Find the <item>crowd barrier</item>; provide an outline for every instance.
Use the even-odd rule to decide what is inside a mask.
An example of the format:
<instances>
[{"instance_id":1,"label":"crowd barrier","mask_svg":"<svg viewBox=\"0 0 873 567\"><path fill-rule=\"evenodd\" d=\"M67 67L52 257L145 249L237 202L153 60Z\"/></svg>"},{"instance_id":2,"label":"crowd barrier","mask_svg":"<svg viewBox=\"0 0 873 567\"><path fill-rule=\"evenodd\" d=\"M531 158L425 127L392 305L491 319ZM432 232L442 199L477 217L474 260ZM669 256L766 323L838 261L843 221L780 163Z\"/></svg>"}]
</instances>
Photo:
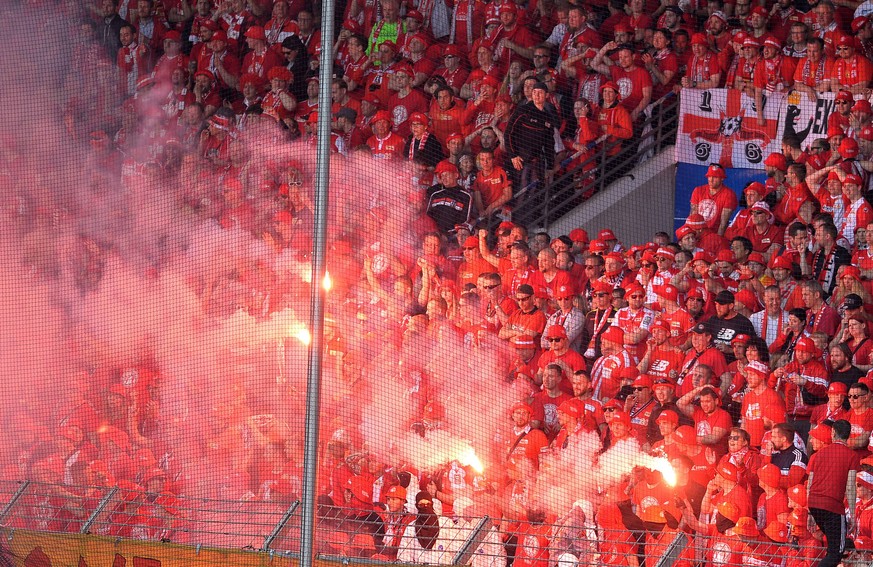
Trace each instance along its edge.
<instances>
[{"instance_id":1,"label":"crowd barrier","mask_svg":"<svg viewBox=\"0 0 873 567\"><path fill-rule=\"evenodd\" d=\"M372 510L319 506L315 540L321 567L337 562L472 565L476 567L505 567L510 564L540 567L570 567L588 565L619 565L661 567L673 565L751 565L781 567L814 565L824 551L819 542L808 535L802 527L788 526L776 535L768 529L757 534L702 536L684 528L679 508L657 519L637 516L628 504L595 507L589 501L577 501L563 517L544 515L525 521L481 515L472 516L449 514L435 516L429 530L417 531L415 515L408 515L392 533L387 517ZM112 488L49 485L26 481L0 484L0 499L3 503L0 557L17 565L101 565L146 567L194 565L295 566L299 548L300 510L296 502L225 501L167 496ZM873 558L868 550L849 554L843 564L868 565Z\"/></svg>"}]
</instances>

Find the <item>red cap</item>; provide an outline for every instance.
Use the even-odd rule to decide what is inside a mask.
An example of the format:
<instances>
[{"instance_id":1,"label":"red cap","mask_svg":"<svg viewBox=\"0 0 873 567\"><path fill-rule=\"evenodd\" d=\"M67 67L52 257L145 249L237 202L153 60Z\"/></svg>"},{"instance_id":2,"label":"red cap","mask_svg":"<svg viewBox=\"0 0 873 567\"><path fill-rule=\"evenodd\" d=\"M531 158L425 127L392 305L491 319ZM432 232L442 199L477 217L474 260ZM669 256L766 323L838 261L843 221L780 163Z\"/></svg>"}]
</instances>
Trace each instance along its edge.
<instances>
[{"instance_id":1,"label":"red cap","mask_svg":"<svg viewBox=\"0 0 873 567\"><path fill-rule=\"evenodd\" d=\"M868 125L863 127L857 134L860 139L867 141L873 141L873 127Z\"/></svg>"},{"instance_id":2,"label":"red cap","mask_svg":"<svg viewBox=\"0 0 873 567\"><path fill-rule=\"evenodd\" d=\"M784 522L780 523L779 521L773 521L766 526L764 530L764 534L773 541L779 543L785 543L789 541L789 536L786 524Z\"/></svg>"},{"instance_id":3,"label":"red cap","mask_svg":"<svg viewBox=\"0 0 873 567\"><path fill-rule=\"evenodd\" d=\"M825 444L830 444L832 441L832 428L828 425L821 423L816 426L810 430L809 436L816 439L821 442Z\"/></svg>"},{"instance_id":4,"label":"red cap","mask_svg":"<svg viewBox=\"0 0 873 567\"><path fill-rule=\"evenodd\" d=\"M784 256L776 256L771 259L770 265L770 269L784 269L791 270L793 266L791 261L788 257Z\"/></svg>"},{"instance_id":5,"label":"red cap","mask_svg":"<svg viewBox=\"0 0 873 567\"><path fill-rule=\"evenodd\" d=\"M403 500L406 500L407 494L407 490L403 486L397 485L392 485L385 493L385 498L395 498Z\"/></svg>"},{"instance_id":6,"label":"red cap","mask_svg":"<svg viewBox=\"0 0 873 567\"><path fill-rule=\"evenodd\" d=\"M676 301L678 298L678 289L671 284L663 284L665 285L659 286L655 289L655 293L660 296L668 300L672 301Z\"/></svg>"},{"instance_id":7,"label":"red cap","mask_svg":"<svg viewBox=\"0 0 873 567\"><path fill-rule=\"evenodd\" d=\"M771 35L766 35L762 45L772 47L778 50L782 50L782 45L780 41L776 37Z\"/></svg>"},{"instance_id":8,"label":"red cap","mask_svg":"<svg viewBox=\"0 0 873 567\"><path fill-rule=\"evenodd\" d=\"M857 34L859 30L869 23L869 18L866 16L860 16L853 19L851 23L851 28L853 33Z\"/></svg>"},{"instance_id":9,"label":"red cap","mask_svg":"<svg viewBox=\"0 0 873 567\"><path fill-rule=\"evenodd\" d=\"M758 469L758 475L759 481L770 487L778 488L781 477L781 469L772 463L768 463Z\"/></svg>"},{"instance_id":10,"label":"red cap","mask_svg":"<svg viewBox=\"0 0 873 567\"><path fill-rule=\"evenodd\" d=\"M684 425L677 428L673 435L674 440L680 444L689 445L697 445L698 443L695 430L692 426Z\"/></svg>"},{"instance_id":11,"label":"red cap","mask_svg":"<svg viewBox=\"0 0 873 567\"><path fill-rule=\"evenodd\" d=\"M558 406L557 411L565 413L569 415L575 419L579 419L584 413L584 407L583 402L577 398L573 398L564 401Z\"/></svg>"},{"instance_id":12,"label":"red cap","mask_svg":"<svg viewBox=\"0 0 873 567\"><path fill-rule=\"evenodd\" d=\"M647 374L642 374L632 382L632 386L635 387L647 388L652 389L654 382L651 376Z\"/></svg>"},{"instance_id":13,"label":"red cap","mask_svg":"<svg viewBox=\"0 0 873 567\"><path fill-rule=\"evenodd\" d=\"M675 232L677 240L681 240L686 236L695 232L695 230L687 225L681 225Z\"/></svg>"},{"instance_id":14,"label":"red cap","mask_svg":"<svg viewBox=\"0 0 873 567\"><path fill-rule=\"evenodd\" d=\"M616 236L612 230L608 228L606 228L599 231L597 238L601 240L617 240Z\"/></svg>"},{"instance_id":15,"label":"red cap","mask_svg":"<svg viewBox=\"0 0 873 567\"><path fill-rule=\"evenodd\" d=\"M627 424L625 425L630 425L631 421L630 415L626 412L620 409L613 412L613 422L619 422Z\"/></svg>"},{"instance_id":16,"label":"red cap","mask_svg":"<svg viewBox=\"0 0 873 567\"><path fill-rule=\"evenodd\" d=\"M862 185L862 181L860 177L856 174L846 174L842 182L844 185L849 184L860 186Z\"/></svg>"},{"instance_id":17,"label":"red cap","mask_svg":"<svg viewBox=\"0 0 873 567\"><path fill-rule=\"evenodd\" d=\"M727 480L734 482L739 482L739 472L736 466L732 462L726 461L719 464L717 468L717 473L721 476Z\"/></svg>"},{"instance_id":18,"label":"red cap","mask_svg":"<svg viewBox=\"0 0 873 567\"><path fill-rule=\"evenodd\" d=\"M531 336L525 335L518 335L509 340L515 348L521 349L532 348L536 348L536 344L534 340Z\"/></svg>"},{"instance_id":19,"label":"red cap","mask_svg":"<svg viewBox=\"0 0 873 567\"><path fill-rule=\"evenodd\" d=\"M549 326L544 334L545 338L567 338L567 333L565 328L561 325L554 324Z\"/></svg>"},{"instance_id":20,"label":"red cap","mask_svg":"<svg viewBox=\"0 0 873 567\"><path fill-rule=\"evenodd\" d=\"M464 141L464 137L461 133L456 132L449 134L446 140L447 145L451 141L455 140L459 140Z\"/></svg>"},{"instance_id":21,"label":"red cap","mask_svg":"<svg viewBox=\"0 0 873 567\"><path fill-rule=\"evenodd\" d=\"M572 242L576 242L587 243L589 240L588 234L586 230L581 228L577 228L570 231L569 235L568 235Z\"/></svg>"},{"instance_id":22,"label":"red cap","mask_svg":"<svg viewBox=\"0 0 873 567\"><path fill-rule=\"evenodd\" d=\"M755 519L748 517L740 517L737 521L733 529L734 533L740 536L750 538L755 538L760 536Z\"/></svg>"},{"instance_id":23,"label":"red cap","mask_svg":"<svg viewBox=\"0 0 873 567\"><path fill-rule=\"evenodd\" d=\"M667 422L678 426L679 417L676 411L668 408L661 411L656 419L656 423Z\"/></svg>"},{"instance_id":24,"label":"red cap","mask_svg":"<svg viewBox=\"0 0 873 567\"><path fill-rule=\"evenodd\" d=\"M731 339L730 343L733 347L733 345L744 345L748 344L751 339L750 335L740 333L740 334L735 335L733 339Z\"/></svg>"},{"instance_id":25,"label":"red cap","mask_svg":"<svg viewBox=\"0 0 873 567\"><path fill-rule=\"evenodd\" d=\"M218 41L227 43L228 39L225 32L221 30L216 30L213 34L212 38L209 40L212 42Z\"/></svg>"},{"instance_id":26,"label":"red cap","mask_svg":"<svg viewBox=\"0 0 873 567\"><path fill-rule=\"evenodd\" d=\"M768 13L767 9L762 6L758 5L755 6L755 7L750 10L750 15L755 14L760 15L766 18L769 17L769 13Z\"/></svg>"},{"instance_id":27,"label":"red cap","mask_svg":"<svg viewBox=\"0 0 873 567\"><path fill-rule=\"evenodd\" d=\"M266 37L264 29L260 26L251 26L244 34L246 38L249 38L266 41Z\"/></svg>"},{"instance_id":28,"label":"red cap","mask_svg":"<svg viewBox=\"0 0 873 567\"><path fill-rule=\"evenodd\" d=\"M740 516L740 511L738 506L730 500L720 500L716 506L717 511L723 516L733 522L736 523Z\"/></svg>"},{"instance_id":29,"label":"red cap","mask_svg":"<svg viewBox=\"0 0 873 567\"><path fill-rule=\"evenodd\" d=\"M807 503L807 491L806 486L801 484L790 487L787 491L788 498L797 504L801 507L806 507Z\"/></svg>"},{"instance_id":30,"label":"red cap","mask_svg":"<svg viewBox=\"0 0 873 567\"><path fill-rule=\"evenodd\" d=\"M606 252L608 248L605 242L599 239L594 239L589 242L589 246L588 248L589 252L594 253L602 253Z\"/></svg>"},{"instance_id":31,"label":"red cap","mask_svg":"<svg viewBox=\"0 0 873 567\"><path fill-rule=\"evenodd\" d=\"M420 112L415 112L410 115L409 120L410 123L417 123L425 125L429 124L428 123L428 118L424 113Z\"/></svg>"},{"instance_id":32,"label":"red cap","mask_svg":"<svg viewBox=\"0 0 873 567\"><path fill-rule=\"evenodd\" d=\"M691 38L690 45L701 45L708 46L708 42L705 34L701 33L694 33Z\"/></svg>"},{"instance_id":33,"label":"red cap","mask_svg":"<svg viewBox=\"0 0 873 567\"><path fill-rule=\"evenodd\" d=\"M698 213L694 213L689 215L686 219L685 224L690 227L696 230L702 228L706 226L706 221L703 216Z\"/></svg>"},{"instance_id":34,"label":"red cap","mask_svg":"<svg viewBox=\"0 0 873 567\"><path fill-rule=\"evenodd\" d=\"M437 165L434 171L436 175L448 172L453 172L457 174L459 169L454 164L448 160L441 160Z\"/></svg>"},{"instance_id":35,"label":"red cap","mask_svg":"<svg viewBox=\"0 0 873 567\"><path fill-rule=\"evenodd\" d=\"M407 12L406 17L407 18L412 18L418 21L419 22L423 22L424 20L423 15L419 11L415 9L412 9Z\"/></svg>"},{"instance_id":36,"label":"red cap","mask_svg":"<svg viewBox=\"0 0 873 567\"><path fill-rule=\"evenodd\" d=\"M362 101L370 103L378 107L381 103L381 100L375 92L368 92L363 96Z\"/></svg>"},{"instance_id":37,"label":"red cap","mask_svg":"<svg viewBox=\"0 0 873 567\"><path fill-rule=\"evenodd\" d=\"M392 122L392 118L390 113L386 111L377 111L372 120L374 124L380 121L387 121L390 125Z\"/></svg>"},{"instance_id":38,"label":"red cap","mask_svg":"<svg viewBox=\"0 0 873 567\"><path fill-rule=\"evenodd\" d=\"M845 47L844 46L855 48L855 44L854 37L846 34L841 34L835 42L837 46Z\"/></svg>"},{"instance_id":39,"label":"red cap","mask_svg":"<svg viewBox=\"0 0 873 567\"><path fill-rule=\"evenodd\" d=\"M868 99L859 99L852 105L851 111L856 112L860 112L868 114L873 114L873 109Z\"/></svg>"},{"instance_id":40,"label":"red cap","mask_svg":"<svg viewBox=\"0 0 873 567\"><path fill-rule=\"evenodd\" d=\"M787 162L786 158L782 153L774 152L767 157L764 162L765 165L774 167L783 172L787 171Z\"/></svg>"},{"instance_id":41,"label":"red cap","mask_svg":"<svg viewBox=\"0 0 873 567\"><path fill-rule=\"evenodd\" d=\"M705 176L707 177L726 178L726 173L723 167L717 164L711 164L708 169Z\"/></svg>"},{"instance_id":42,"label":"red cap","mask_svg":"<svg viewBox=\"0 0 873 567\"><path fill-rule=\"evenodd\" d=\"M620 99L621 93L620 95L620 90L616 83L612 81L607 81L601 85L600 90L602 91L605 89L612 89Z\"/></svg>"},{"instance_id":43,"label":"red cap","mask_svg":"<svg viewBox=\"0 0 873 567\"><path fill-rule=\"evenodd\" d=\"M601 333L601 341L608 341L620 345L624 345L624 331L620 328L616 326L611 326Z\"/></svg>"},{"instance_id":44,"label":"red cap","mask_svg":"<svg viewBox=\"0 0 873 567\"><path fill-rule=\"evenodd\" d=\"M179 31L175 30L168 30L164 35L163 40L170 40L176 42L181 42L181 35Z\"/></svg>"},{"instance_id":45,"label":"red cap","mask_svg":"<svg viewBox=\"0 0 873 567\"><path fill-rule=\"evenodd\" d=\"M804 352L811 353L815 355L819 354L819 350L816 346L812 338L805 336L801 336L795 344L795 352Z\"/></svg>"},{"instance_id":46,"label":"red cap","mask_svg":"<svg viewBox=\"0 0 873 567\"><path fill-rule=\"evenodd\" d=\"M267 76L269 80L278 79L288 82L290 82L293 78L292 72L284 66L275 66L268 71Z\"/></svg>"},{"instance_id":47,"label":"red cap","mask_svg":"<svg viewBox=\"0 0 873 567\"><path fill-rule=\"evenodd\" d=\"M827 394L833 394L846 395L848 391L848 388L846 384L842 382L831 382L828 388Z\"/></svg>"},{"instance_id":48,"label":"red cap","mask_svg":"<svg viewBox=\"0 0 873 567\"><path fill-rule=\"evenodd\" d=\"M520 401L516 401L518 402L513 403L509 411L511 416L516 410L522 410L526 411L531 415L533 414L533 410L531 406L527 403Z\"/></svg>"}]
</instances>

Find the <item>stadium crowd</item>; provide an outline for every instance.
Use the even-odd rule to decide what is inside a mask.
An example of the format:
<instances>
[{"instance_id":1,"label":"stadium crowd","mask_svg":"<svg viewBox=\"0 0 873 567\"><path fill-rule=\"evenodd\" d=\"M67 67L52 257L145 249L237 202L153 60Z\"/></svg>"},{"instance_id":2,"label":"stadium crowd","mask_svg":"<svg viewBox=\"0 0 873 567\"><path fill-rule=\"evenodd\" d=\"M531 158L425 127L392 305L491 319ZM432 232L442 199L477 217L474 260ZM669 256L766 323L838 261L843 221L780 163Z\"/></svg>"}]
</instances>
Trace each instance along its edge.
<instances>
[{"instance_id":1,"label":"stadium crowd","mask_svg":"<svg viewBox=\"0 0 873 567\"><path fill-rule=\"evenodd\" d=\"M451 548L485 513L498 522L475 561L535 567L576 560L637 567L660 552L679 531L708 545L689 545L682 557L691 564L837 565L847 547L873 551L873 339L873 209L868 202L873 168L873 111L870 106L873 2L776 3L615 0L584 3L366 0L346 3L337 41L321 42L318 8L302 1L188 0L65 1L60 6L74 25L70 73L93 78L98 90L68 99L63 122L71 144L88 143L94 187L179 186L179 207L197 219L247 233L279 255L290 249L306 256L313 228L312 170L300 161L258 157L260 142L314 150L319 89L331 88L332 149L341 156L399 170L413 247L377 247L381 227L397 212L357 194L358 218L329 236L329 264L336 281L331 297L380 330L375 341L396 344L392 364L413 360L404 345L457 344L458 353L494 352L502 372L482 377L513 393L488 447L480 447L487 474L455 459L427 469L368 450L361 411L381 388L366 348L331 342L339 388L331 393L333 431L324 446L319 483L320 550L417 562L447 562ZM580 163L598 144L633 143L651 102L693 88L743 89L762 109L765 95L778 91L836 94L827 136L806 148L790 136L765 161L767 180L736 191L724 185L725 169L713 164L691 198L691 214L675 234L658 233L647 243L626 247L608 227L591 239L582 227L558 236L512 223L511 200L526 187ZM119 487L120 498L106 534L185 541L185 481L173 463L160 405L161 369L146 355L136 367L101 367L75 379L80 398L52 424L24 421L5 480L26 478L53 485L52 493L30 502L30 518L16 527L75 532L102 493L77 487ZM216 412L199 450L229 471L215 497L288 503L300 496L300 464L291 442L272 431L243 392L235 403ZM556 510L536 500L545 474L593 442L595 455L646 454L668 460L677 477L674 487L660 471L641 466ZM309 287L259 261L197 286L205 314L224 319L240 309L263 318ZM403 392L416 410L407 430L426 437L448 427L447 391L430 387L424 366ZM41 278L57 278L61 269L45 231L53 216L37 210L22 230L23 261ZM84 294L98 290L112 244L82 236L71 248L76 282ZM318 84L318 55L331 48L337 70L330 86ZM495 219L496 229L478 228L479 219Z\"/></svg>"}]
</instances>

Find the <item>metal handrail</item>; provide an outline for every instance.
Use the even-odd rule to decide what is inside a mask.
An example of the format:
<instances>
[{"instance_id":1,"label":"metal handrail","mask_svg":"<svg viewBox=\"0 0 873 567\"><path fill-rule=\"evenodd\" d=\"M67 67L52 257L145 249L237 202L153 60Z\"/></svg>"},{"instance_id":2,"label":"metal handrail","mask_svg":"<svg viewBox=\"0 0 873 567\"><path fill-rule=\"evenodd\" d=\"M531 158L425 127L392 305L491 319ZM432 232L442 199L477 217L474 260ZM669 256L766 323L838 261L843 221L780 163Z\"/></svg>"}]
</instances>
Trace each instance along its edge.
<instances>
[{"instance_id":1,"label":"metal handrail","mask_svg":"<svg viewBox=\"0 0 873 567\"><path fill-rule=\"evenodd\" d=\"M650 115L641 125L642 130L650 129L640 137L633 153L626 149L613 156L609 155L610 151L624 142L599 144L593 154L572 169L564 172L549 183L543 183L540 187L528 188L521 194L515 197L515 205L513 209L513 220L527 226L541 227L547 230L552 223L589 197L603 190L611 183L623 176L628 175L633 168L643 162L648 154L666 146L674 144L678 125L679 98L671 92L649 105ZM576 185L579 174L590 175L594 182L580 189Z\"/></svg>"}]
</instances>

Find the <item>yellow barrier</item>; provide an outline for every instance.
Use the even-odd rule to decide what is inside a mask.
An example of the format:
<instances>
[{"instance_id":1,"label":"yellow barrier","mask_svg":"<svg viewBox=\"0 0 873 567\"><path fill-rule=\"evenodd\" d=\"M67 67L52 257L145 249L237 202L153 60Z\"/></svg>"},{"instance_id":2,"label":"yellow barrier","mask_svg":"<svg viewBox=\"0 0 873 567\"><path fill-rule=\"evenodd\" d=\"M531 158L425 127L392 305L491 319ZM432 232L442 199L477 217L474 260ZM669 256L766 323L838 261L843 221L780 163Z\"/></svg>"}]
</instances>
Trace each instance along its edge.
<instances>
[{"instance_id":1,"label":"yellow barrier","mask_svg":"<svg viewBox=\"0 0 873 567\"><path fill-rule=\"evenodd\" d=\"M167 543L145 542L87 535L69 534L58 534L20 530L5 530L0 530L0 544L4 557L12 560L12 564L33 567L71 566L76 567L178 567L193 565L255 567L296 567L298 560L262 552L204 548L198 550L193 547ZM336 567L335 563L322 561L320 567Z\"/></svg>"}]
</instances>

